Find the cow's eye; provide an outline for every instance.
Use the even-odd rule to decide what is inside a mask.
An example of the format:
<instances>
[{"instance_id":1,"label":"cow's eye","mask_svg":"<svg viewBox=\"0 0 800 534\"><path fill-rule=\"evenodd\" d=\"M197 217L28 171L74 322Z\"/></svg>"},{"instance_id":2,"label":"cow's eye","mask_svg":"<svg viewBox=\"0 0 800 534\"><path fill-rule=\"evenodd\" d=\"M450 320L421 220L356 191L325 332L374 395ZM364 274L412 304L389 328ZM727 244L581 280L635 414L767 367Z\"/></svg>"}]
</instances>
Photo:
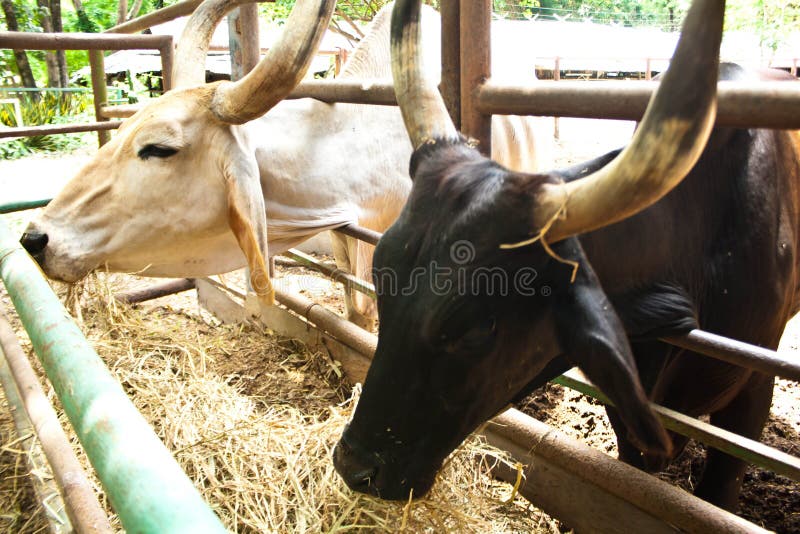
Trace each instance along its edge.
<instances>
[{"instance_id":1,"label":"cow's eye","mask_svg":"<svg viewBox=\"0 0 800 534\"><path fill-rule=\"evenodd\" d=\"M146 160L151 157L162 158L167 158L178 152L178 150L174 148L153 144L148 144L141 148L138 153L138 157L143 160Z\"/></svg>"},{"instance_id":2,"label":"cow's eye","mask_svg":"<svg viewBox=\"0 0 800 534\"><path fill-rule=\"evenodd\" d=\"M447 351L452 353L459 352L479 352L486 348L494 339L497 327L495 317L491 316L486 316L477 323L472 325L465 331L460 332L456 335L451 334L442 336Z\"/></svg>"}]
</instances>

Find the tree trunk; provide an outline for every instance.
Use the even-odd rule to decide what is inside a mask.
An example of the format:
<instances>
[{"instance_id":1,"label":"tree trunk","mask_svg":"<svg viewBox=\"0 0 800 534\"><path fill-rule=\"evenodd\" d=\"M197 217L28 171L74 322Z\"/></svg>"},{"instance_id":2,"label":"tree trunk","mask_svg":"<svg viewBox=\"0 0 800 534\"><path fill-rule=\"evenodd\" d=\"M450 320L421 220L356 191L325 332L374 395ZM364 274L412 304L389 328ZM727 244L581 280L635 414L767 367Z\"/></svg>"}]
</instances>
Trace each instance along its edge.
<instances>
[{"instance_id":1,"label":"tree trunk","mask_svg":"<svg viewBox=\"0 0 800 534\"><path fill-rule=\"evenodd\" d=\"M142 6L143 0L134 0L133 6L132 6L127 15L127 20L131 20L137 17L140 10Z\"/></svg>"},{"instance_id":2,"label":"tree trunk","mask_svg":"<svg viewBox=\"0 0 800 534\"><path fill-rule=\"evenodd\" d=\"M50 50L45 52L45 60L48 76L48 87L59 87L59 82L60 76L58 63L55 51ZM37 0L38 10L38 15L39 23L45 33L53 33L53 27L49 4L49 0Z\"/></svg>"},{"instance_id":3,"label":"tree trunk","mask_svg":"<svg viewBox=\"0 0 800 534\"><path fill-rule=\"evenodd\" d=\"M17 68L21 78L23 86L31 88L37 88L36 83L25 50L15 50L13 51ZM6 24L8 31L19 31L19 26L14 9L12 0L0 0L5 16ZM33 100L38 100L39 96L39 92L31 92Z\"/></svg>"},{"instance_id":4,"label":"tree trunk","mask_svg":"<svg viewBox=\"0 0 800 534\"><path fill-rule=\"evenodd\" d=\"M118 0L118 4L117 19L116 25L122 24L122 23L126 22L127 18L127 0Z\"/></svg>"},{"instance_id":5,"label":"tree trunk","mask_svg":"<svg viewBox=\"0 0 800 534\"><path fill-rule=\"evenodd\" d=\"M98 29L94 22L90 19L86 13L81 0L72 0L78 21L78 27L81 32L91 33L98 32Z\"/></svg>"},{"instance_id":6,"label":"tree trunk","mask_svg":"<svg viewBox=\"0 0 800 534\"><path fill-rule=\"evenodd\" d=\"M65 52L64 50L55 51L58 65L59 75L59 87L66 88L68 85L68 72ZM63 25L60 0L50 0L50 4L53 27L54 32L63 32Z\"/></svg>"}]
</instances>

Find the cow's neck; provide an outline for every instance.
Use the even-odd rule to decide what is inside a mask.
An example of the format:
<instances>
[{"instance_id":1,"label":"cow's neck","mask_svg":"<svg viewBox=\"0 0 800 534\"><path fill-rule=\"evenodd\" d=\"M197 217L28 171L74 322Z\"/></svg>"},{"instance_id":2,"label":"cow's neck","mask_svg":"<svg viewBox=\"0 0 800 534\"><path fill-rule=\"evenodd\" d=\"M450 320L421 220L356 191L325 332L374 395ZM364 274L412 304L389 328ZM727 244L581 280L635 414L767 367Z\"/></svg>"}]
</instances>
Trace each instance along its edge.
<instances>
[{"instance_id":1,"label":"cow's neck","mask_svg":"<svg viewBox=\"0 0 800 534\"><path fill-rule=\"evenodd\" d=\"M360 42L357 48L345 65L339 77L364 78L391 78L391 62L389 42L389 35L391 15L391 4L380 10L365 31L365 36Z\"/></svg>"}]
</instances>

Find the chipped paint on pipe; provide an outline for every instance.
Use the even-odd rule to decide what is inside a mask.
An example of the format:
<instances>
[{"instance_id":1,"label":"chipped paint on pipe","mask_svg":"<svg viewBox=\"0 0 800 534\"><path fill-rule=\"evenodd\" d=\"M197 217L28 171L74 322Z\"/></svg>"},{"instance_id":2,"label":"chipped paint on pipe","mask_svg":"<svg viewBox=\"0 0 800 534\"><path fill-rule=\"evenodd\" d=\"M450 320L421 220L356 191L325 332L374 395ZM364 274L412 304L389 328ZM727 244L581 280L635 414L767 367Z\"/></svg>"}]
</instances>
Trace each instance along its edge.
<instances>
[{"instance_id":1,"label":"chipped paint on pipe","mask_svg":"<svg viewBox=\"0 0 800 534\"><path fill-rule=\"evenodd\" d=\"M34 348L64 408L126 531L138 533L189 532L195 533L225 532L224 527L127 396L120 385L88 342L44 279L38 267L17 242L15 237L4 222L0 222L0 275L31 339Z\"/></svg>"}]
</instances>

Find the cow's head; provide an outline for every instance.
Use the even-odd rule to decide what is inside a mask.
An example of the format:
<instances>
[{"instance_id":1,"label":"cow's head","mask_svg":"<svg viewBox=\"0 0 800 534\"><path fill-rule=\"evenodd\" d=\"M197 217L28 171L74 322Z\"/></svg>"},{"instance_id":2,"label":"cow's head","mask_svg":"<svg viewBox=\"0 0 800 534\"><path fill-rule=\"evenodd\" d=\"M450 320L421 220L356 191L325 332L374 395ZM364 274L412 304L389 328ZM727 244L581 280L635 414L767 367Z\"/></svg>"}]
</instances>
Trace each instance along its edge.
<instances>
[{"instance_id":1,"label":"cow's head","mask_svg":"<svg viewBox=\"0 0 800 534\"><path fill-rule=\"evenodd\" d=\"M575 363L616 404L633 440L654 465L670 455L670 441L643 393L623 327L574 236L615 222L654 203L680 181L700 155L714 119L717 61L724 1L698 0L691 10L670 69L629 147L601 171L567 184L552 176L515 173L483 157L457 133L434 86L426 81L418 66L418 0L399 0L395 6L392 39L395 87L415 152L411 161L412 194L398 221L382 237L374 258L380 324L378 345L358 406L336 449L333 461L350 488L396 500L425 494L444 458L474 429L528 389Z\"/></svg>"},{"instance_id":2,"label":"cow's head","mask_svg":"<svg viewBox=\"0 0 800 534\"><path fill-rule=\"evenodd\" d=\"M267 255L266 214L255 153L237 126L261 116L287 95L303 77L327 27L335 0L307 0L296 4L280 40L248 75L236 82L205 84L205 57L213 30L224 15L242 1L238 0L207 0L193 13L178 44L174 77L177 88L158 98L124 122L115 136L64 188L25 233L21 241L50 277L69 282L78 280L97 267L105 266L114 271L143 272L158 276L199 276L228 271L243 264L243 254L252 273L254 290L268 301L273 293L264 263Z\"/></svg>"}]
</instances>

